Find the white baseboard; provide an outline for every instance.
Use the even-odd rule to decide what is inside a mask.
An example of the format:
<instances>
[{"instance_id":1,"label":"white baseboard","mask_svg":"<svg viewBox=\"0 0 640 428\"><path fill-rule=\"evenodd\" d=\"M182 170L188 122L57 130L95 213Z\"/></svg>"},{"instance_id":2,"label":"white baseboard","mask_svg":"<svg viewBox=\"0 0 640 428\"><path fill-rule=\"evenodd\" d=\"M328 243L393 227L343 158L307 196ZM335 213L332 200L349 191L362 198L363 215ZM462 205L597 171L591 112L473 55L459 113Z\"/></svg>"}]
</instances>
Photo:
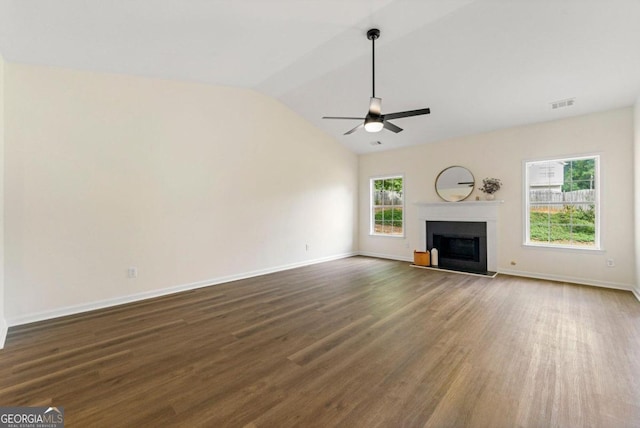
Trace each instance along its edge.
<instances>
[{"instance_id":1,"label":"white baseboard","mask_svg":"<svg viewBox=\"0 0 640 428\"><path fill-rule=\"evenodd\" d=\"M514 270L506 269L498 269L498 273L522 277L570 283L582 285L595 286L605 288L616 289L628 291L632 291L636 298L640 301L640 291L633 288L631 285L622 283L600 281L566 276ZM412 258L378 253L360 251L359 255L364 256L388 259L402 261L414 262Z\"/></svg>"},{"instance_id":2,"label":"white baseboard","mask_svg":"<svg viewBox=\"0 0 640 428\"><path fill-rule=\"evenodd\" d=\"M14 326L56 318L135 302L147 299L169 295L181 292L254 277L311 265L356 256L358 252L350 252L331 256L263 269L237 274L204 280L192 283L119 297L77 305L70 306L21 316L13 318L7 320L8 326ZM7 328L7 324L5 324L5 335Z\"/></svg>"},{"instance_id":3,"label":"white baseboard","mask_svg":"<svg viewBox=\"0 0 640 428\"><path fill-rule=\"evenodd\" d=\"M361 250L358 254L362 256L372 257L379 258L394 260L400 261L404 261L413 262L413 258L411 257L407 257L377 253L362 251Z\"/></svg>"},{"instance_id":4,"label":"white baseboard","mask_svg":"<svg viewBox=\"0 0 640 428\"><path fill-rule=\"evenodd\" d=\"M521 271L506 269L498 269L498 273L509 275L539 279L562 282L572 283L582 285L596 286L598 287L623 290L629 291L633 291L633 288L628 284L621 283L600 281L559 275L538 273L533 272Z\"/></svg>"},{"instance_id":5,"label":"white baseboard","mask_svg":"<svg viewBox=\"0 0 640 428\"><path fill-rule=\"evenodd\" d=\"M4 318L0 317L0 349L3 349L5 343L8 330L8 326Z\"/></svg>"}]
</instances>

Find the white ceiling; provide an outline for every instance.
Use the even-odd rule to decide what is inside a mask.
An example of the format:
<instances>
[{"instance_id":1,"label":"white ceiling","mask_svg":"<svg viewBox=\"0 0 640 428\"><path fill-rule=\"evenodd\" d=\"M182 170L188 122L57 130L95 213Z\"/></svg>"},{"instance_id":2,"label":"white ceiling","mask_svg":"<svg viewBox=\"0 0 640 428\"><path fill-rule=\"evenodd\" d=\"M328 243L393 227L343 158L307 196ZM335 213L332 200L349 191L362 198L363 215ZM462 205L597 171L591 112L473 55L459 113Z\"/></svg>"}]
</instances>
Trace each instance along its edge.
<instances>
[{"instance_id":1,"label":"white ceiling","mask_svg":"<svg viewBox=\"0 0 640 428\"><path fill-rule=\"evenodd\" d=\"M255 0L112 0L96 1L0 0L0 51L7 61L156 77L253 88L276 98L357 153L384 150L631 105L640 93L640 0ZM371 43L364 34L373 26L383 33L376 45L376 95L383 98L383 113L429 107L433 114L393 121L405 130L397 135L385 130L374 135L363 131L347 136L341 135L358 122L321 120L321 116L365 116L371 91ZM552 111L550 102L575 97L575 107ZM382 145L373 147L371 141L382 141Z\"/></svg>"}]
</instances>

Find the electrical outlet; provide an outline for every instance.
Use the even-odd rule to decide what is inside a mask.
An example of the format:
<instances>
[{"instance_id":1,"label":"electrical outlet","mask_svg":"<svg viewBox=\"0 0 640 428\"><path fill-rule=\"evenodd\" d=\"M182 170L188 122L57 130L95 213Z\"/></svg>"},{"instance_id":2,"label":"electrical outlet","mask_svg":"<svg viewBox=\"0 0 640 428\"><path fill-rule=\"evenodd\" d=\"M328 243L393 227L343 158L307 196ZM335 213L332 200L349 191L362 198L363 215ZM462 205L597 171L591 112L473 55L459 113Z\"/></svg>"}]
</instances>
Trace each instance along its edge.
<instances>
[{"instance_id":1,"label":"electrical outlet","mask_svg":"<svg viewBox=\"0 0 640 428\"><path fill-rule=\"evenodd\" d=\"M615 267L615 264L614 259L607 259L606 262L607 267Z\"/></svg>"},{"instance_id":2,"label":"electrical outlet","mask_svg":"<svg viewBox=\"0 0 640 428\"><path fill-rule=\"evenodd\" d=\"M127 270L127 277L130 278L137 278L138 274L138 270L137 267L129 267Z\"/></svg>"}]
</instances>

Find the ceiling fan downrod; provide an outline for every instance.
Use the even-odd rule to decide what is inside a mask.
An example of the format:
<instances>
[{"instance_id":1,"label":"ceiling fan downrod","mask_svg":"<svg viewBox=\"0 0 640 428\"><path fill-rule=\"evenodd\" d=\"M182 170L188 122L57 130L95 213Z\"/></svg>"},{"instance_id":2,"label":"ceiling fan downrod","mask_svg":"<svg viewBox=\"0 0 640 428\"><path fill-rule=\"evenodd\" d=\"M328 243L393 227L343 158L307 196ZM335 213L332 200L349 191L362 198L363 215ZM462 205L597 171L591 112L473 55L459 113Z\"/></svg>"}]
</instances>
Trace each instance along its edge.
<instances>
[{"instance_id":1,"label":"ceiling fan downrod","mask_svg":"<svg viewBox=\"0 0 640 428\"><path fill-rule=\"evenodd\" d=\"M367 38L372 41L372 97L375 98L375 42L380 36L380 29L370 29L367 33Z\"/></svg>"}]
</instances>

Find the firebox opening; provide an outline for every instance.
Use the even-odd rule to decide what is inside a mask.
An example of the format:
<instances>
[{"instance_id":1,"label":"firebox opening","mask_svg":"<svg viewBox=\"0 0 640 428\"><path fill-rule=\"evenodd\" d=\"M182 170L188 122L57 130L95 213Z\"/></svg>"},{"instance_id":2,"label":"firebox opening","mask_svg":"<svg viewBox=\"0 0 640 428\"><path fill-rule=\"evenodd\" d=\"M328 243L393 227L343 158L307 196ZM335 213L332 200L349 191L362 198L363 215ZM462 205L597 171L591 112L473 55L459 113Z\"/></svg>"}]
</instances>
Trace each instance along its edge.
<instances>
[{"instance_id":1,"label":"firebox opening","mask_svg":"<svg viewBox=\"0 0 640 428\"><path fill-rule=\"evenodd\" d=\"M480 237L463 237L439 235L433 235L433 243L434 247L438 248L440 253L440 257L479 262L480 260Z\"/></svg>"}]
</instances>

